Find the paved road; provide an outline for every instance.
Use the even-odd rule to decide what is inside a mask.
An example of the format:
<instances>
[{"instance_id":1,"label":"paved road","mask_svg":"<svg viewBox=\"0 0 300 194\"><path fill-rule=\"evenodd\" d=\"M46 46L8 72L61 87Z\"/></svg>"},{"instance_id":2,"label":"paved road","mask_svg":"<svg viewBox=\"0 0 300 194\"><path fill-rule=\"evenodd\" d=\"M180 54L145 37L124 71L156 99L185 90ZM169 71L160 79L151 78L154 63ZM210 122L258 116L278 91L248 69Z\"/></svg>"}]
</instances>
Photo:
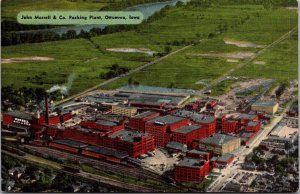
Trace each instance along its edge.
<instances>
[{"instance_id":1,"label":"paved road","mask_svg":"<svg viewBox=\"0 0 300 194\"><path fill-rule=\"evenodd\" d=\"M208 189L209 192L219 192L230 179L235 172L240 169L240 165L244 162L246 156L253 151L253 148L257 147L262 140L265 139L275 126L281 121L285 114L286 110L288 110L292 103L292 100L286 107L282 114L280 116L276 116L269 125L266 126L263 130L259 132L259 134L255 136L253 140L248 144L249 148L245 148L245 147L238 153L237 153L235 158L231 164L225 169L222 170L222 175L224 175L223 177L219 176L211 185ZM237 165L233 165L234 162L237 162Z\"/></svg>"},{"instance_id":2,"label":"paved road","mask_svg":"<svg viewBox=\"0 0 300 194\"><path fill-rule=\"evenodd\" d=\"M298 30L298 25L291 30L272 43L268 45L259 51L254 55L247 60L236 67L227 72L220 77L215 80L205 87L206 88L201 89L199 93L201 94L206 91L213 88L213 87L217 85L221 82L225 80L227 76L229 76L246 65L250 63L258 57L269 49L273 47L283 41L290 37L290 36Z\"/></svg>"}]
</instances>

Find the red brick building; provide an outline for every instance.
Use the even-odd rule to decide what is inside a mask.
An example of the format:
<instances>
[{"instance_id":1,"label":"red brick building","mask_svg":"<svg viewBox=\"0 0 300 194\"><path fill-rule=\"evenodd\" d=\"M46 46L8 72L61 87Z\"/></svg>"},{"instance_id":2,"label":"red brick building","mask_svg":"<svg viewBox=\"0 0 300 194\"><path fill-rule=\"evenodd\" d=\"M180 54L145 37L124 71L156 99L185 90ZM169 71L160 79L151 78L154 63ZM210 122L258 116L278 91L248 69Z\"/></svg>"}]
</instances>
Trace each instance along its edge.
<instances>
[{"instance_id":1,"label":"red brick building","mask_svg":"<svg viewBox=\"0 0 300 194\"><path fill-rule=\"evenodd\" d=\"M261 122L259 121L251 121L245 126L245 130L247 131L251 131L256 132L260 130L261 126Z\"/></svg>"},{"instance_id":2,"label":"red brick building","mask_svg":"<svg viewBox=\"0 0 300 194\"><path fill-rule=\"evenodd\" d=\"M205 132L205 130L201 125L191 124L192 125L187 125L176 129L171 133L173 134L172 141L173 141L188 145L192 145L191 144L194 138L199 138L201 137L203 132Z\"/></svg>"},{"instance_id":3,"label":"red brick building","mask_svg":"<svg viewBox=\"0 0 300 194\"><path fill-rule=\"evenodd\" d=\"M198 138L200 139L211 135L215 133L216 129L216 120L214 115L210 115L202 114L195 112L183 110L177 110L177 111L173 113L173 115L185 118L189 118L193 124L197 124L202 126L205 130L206 131L202 131L201 136Z\"/></svg>"},{"instance_id":4,"label":"red brick building","mask_svg":"<svg viewBox=\"0 0 300 194\"><path fill-rule=\"evenodd\" d=\"M155 117L146 122L145 127L145 131L153 135L155 140L155 145L161 147L165 147L168 142L171 141L172 132L176 129L184 126L188 124L190 121L189 119L170 115L165 115L167 116L163 116Z\"/></svg>"},{"instance_id":5,"label":"red brick building","mask_svg":"<svg viewBox=\"0 0 300 194\"><path fill-rule=\"evenodd\" d=\"M199 150L194 149L192 150L191 150L186 153L186 157L193 158L202 159L207 161L210 160L210 159L212 155L208 152L201 151Z\"/></svg>"},{"instance_id":6,"label":"red brick building","mask_svg":"<svg viewBox=\"0 0 300 194\"><path fill-rule=\"evenodd\" d=\"M198 182L204 179L204 178L209 172L210 168L209 163L208 161L191 158L185 158L184 160L180 161L180 163L175 166L175 180L178 182Z\"/></svg>"},{"instance_id":7,"label":"red brick building","mask_svg":"<svg viewBox=\"0 0 300 194\"><path fill-rule=\"evenodd\" d=\"M145 112L144 112L135 116L129 118L129 120L128 127L134 129L139 130L137 131L145 132L145 123L150 119L154 117L156 117L160 115L160 113L151 111L147 111Z\"/></svg>"},{"instance_id":8,"label":"red brick building","mask_svg":"<svg viewBox=\"0 0 300 194\"><path fill-rule=\"evenodd\" d=\"M96 129L100 131L113 132L115 132L121 130L125 128L125 125L123 121L118 122L114 122L102 119L100 119L96 121L83 121L79 124L83 127L91 129Z\"/></svg>"},{"instance_id":9,"label":"red brick building","mask_svg":"<svg viewBox=\"0 0 300 194\"><path fill-rule=\"evenodd\" d=\"M231 119L225 119L222 123L222 127L221 132L224 133L233 133L237 131L238 129L238 121Z\"/></svg>"}]
</instances>

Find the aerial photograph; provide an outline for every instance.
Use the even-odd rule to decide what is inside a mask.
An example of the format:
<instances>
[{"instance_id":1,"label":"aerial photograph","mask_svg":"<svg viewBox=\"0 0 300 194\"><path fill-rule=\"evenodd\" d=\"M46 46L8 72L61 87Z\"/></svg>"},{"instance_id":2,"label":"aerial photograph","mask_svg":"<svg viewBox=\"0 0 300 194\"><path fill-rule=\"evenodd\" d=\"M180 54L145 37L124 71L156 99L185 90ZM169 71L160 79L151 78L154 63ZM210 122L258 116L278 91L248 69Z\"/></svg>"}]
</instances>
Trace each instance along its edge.
<instances>
[{"instance_id":1,"label":"aerial photograph","mask_svg":"<svg viewBox=\"0 0 300 194\"><path fill-rule=\"evenodd\" d=\"M298 123L298 0L0 0L1 6L1 192L20 193L88 193L210 193L294 193L299 190ZM61 14L56 19L53 14ZM48 14L33 16L29 14Z\"/></svg>"}]
</instances>

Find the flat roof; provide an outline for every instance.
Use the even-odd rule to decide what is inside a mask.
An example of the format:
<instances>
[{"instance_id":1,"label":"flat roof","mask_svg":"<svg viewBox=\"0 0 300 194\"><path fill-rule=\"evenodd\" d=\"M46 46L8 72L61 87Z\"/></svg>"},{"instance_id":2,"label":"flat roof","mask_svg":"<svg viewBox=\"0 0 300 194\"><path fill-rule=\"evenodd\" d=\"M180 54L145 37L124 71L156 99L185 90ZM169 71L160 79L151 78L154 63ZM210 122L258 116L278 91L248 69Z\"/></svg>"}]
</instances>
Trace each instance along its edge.
<instances>
[{"instance_id":1,"label":"flat roof","mask_svg":"<svg viewBox=\"0 0 300 194\"><path fill-rule=\"evenodd\" d=\"M182 152L186 152L187 150L187 146L181 143L177 142L173 142L175 141L171 142L168 142L166 146L168 148L172 149L181 150Z\"/></svg>"},{"instance_id":2,"label":"flat roof","mask_svg":"<svg viewBox=\"0 0 300 194\"><path fill-rule=\"evenodd\" d=\"M188 153L199 154L207 154L208 152L201 151L199 150L194 149L189 151L188 152Z\"/></svg>"},{"instance_id":3,"label":"flat roof","mask_svg":"<svg viewBox=\"0 0 300 194\"><path fill-rule=\"evenodd\" d=\"M260 123L259 122L259 121L251 121L246 125L251 126L255 126Z\"/></svg>"},{"instance_id":4,"label":"flat roof","mask_svg":"<svg viewBox=\"0 0 300 194\"><path fill-rule=\"evenodd\" d=\"M149 122L156 123L154 122L159 122L165 124L170 124L183 120L184 118L171 115L167 115L165 116L161 116L155 117L149 120Z\"/></svg>"},{"instance_id":5,"label":"flat roof","mask_svg":"<svg viewBox=\"0 0 300 194\"><path fill-rule=\"evenodd\" d=\"M202 126L199 125L196 125L192 124L194 125L188 125L178 128L175 130L174 131L174 132L186 134L198 129Z\"/></svg>"},{"instance_id":6,"label":"flat roof","mask_svg":"<svg viewBox=\"0 0 300 194\"><path fill-rule=\"evenodd\" d=\"M129 142L134 142L134 138L146 136L150 136L149 135L148 133L138 132L140 131L135 131L127 129L123 129L125 130L121 130L114 133L109 136L112 138L114 138L119 137L121 140Z\"/></svg>"},{"instance_id":7,"label":"flat roof","mask_svg":"<svg viewBox=\"0 0 300 194\"><path fill-rule=\"evenodd\" d=\"M177 164L179 165L178 166L194 167L200 168L199 167L203 166L204 160L191 158L185 158Z\"/></svg>"},{"instance_id":8,"label":"flat roof","mask_svg":"<svg viewBox=\"0 0 300 194\"><path fill-rule=\"evenodd\" d=\"M143 118L150 115L157 113L153 111L145 111L147 112L143 112L139 114L132 117L133 118Z\"/></svg>"},{"instance_id":9,"label":"flat roof","mask_svg":"<svg viewBox=\"0 0 300 194\"><path fill-rule=\"evenodd\" d=\"M217 134L211 135L213 136L206 137L200 140L200 142L205 143L207 143L215 145L221 145L231 141L235 139L239 139L237 137L231 136L230 135L215 133Z\"/></svg>"},{"instance_id":10,"label":"flat roof","mask_svg":"<svg viewBox=\"0 0 300 194\"><path fill-rule=\"evenodd\" d=\"M100 119L96 121L96 124L99 124L107 126L116 126L117 124L117 123L110 121L102 119Z\"/></svg>"},{"instance_id":11,"label":"flat roof","mask_svg":"<svg viewBox=\"0 0 300 194\"><path fill-rule=\"evenodd\" d=\"M212 115L208 115L195 112L191 111L183 110L177 110L173 115L179 116L181 117L190 118L195 121L206 123L210 123L214 121L215 117Z\"/></svg>"},{"instance_id":12,"label":"flat roof","mask_svg":"<svg viewBox=\"0 0 300 194\"><path fill-rule=\"evenodd\" d=\"M55 140L52 142L65 145L77 148L83 147L88 145L87 144L82 142L70 139L57 139L59 140Z\"/></svg>"},{"instance_id":13,"label":"flat roof","mask_svg":"<svg viewBox=\"0 0 300 194\"><path fill-rule=\"evenodd\" d=\"M16 110L12 110L14 111L9 111L5 113L8 114L12 116L17 117L22 119L31 120L33 115L29 113L25 112L18 111Z\"/></svg>"},{"instance_id":14,"label":"flat roof","mask_svg":"<svg viewBox=\"0 0 300 194\"><path fill-rule=\"evenodd\" d=\"M248 114L242 113L240 114L239 114L237 118L242 119L242 118L251 120L252 119L253 119L258 115L254 114Z\"/></svg>"},{"instance_id":15,"label":"flat roof","mask_svg":"<svg viewBox=\"0 0 300 194\"><path fill-rule=\"evenodd\" d=\"M111 156L122 159L123 158L125 158L129 156L127 153L110 148L100 146L90 145L83 149L90 151L98 153L105 155Z\"/></svg>"},{"instance_id":16,"label":"flat roof","mask_svg":"<svg viewBox=\"0 0 300 194\"><path fill-rule=\"evenodd\" d=\"M217 160L218 161L226 162L233 156L235 155L227 153L226 154L222 154L224 155L218 157Z\"/></svg>"},{"instance_id":17,"label":"flat roof","mask_svg":"<svg viewBox=\"0 0 300 194\"><path fill-rule=\"evenodd\" d=\"M255 102L254 102L252 106L274 106L278 103L275 101L269 101L263 100L259 100Z\"/></svg>"}]
</instances>

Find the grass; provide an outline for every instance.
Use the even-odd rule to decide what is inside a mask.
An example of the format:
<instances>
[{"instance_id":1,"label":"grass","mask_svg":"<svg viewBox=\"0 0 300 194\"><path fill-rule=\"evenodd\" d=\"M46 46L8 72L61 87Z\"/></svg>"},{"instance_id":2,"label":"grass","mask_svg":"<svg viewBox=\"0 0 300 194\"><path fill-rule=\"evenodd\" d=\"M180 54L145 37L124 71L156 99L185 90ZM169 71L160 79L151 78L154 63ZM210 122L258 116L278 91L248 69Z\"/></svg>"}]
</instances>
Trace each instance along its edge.
<instances>
[{"instance_id":1,"label":"grass","mask_svg":"<svg viewBox=\"0 0 300 194\"><path fill-rule=\"evenodd\" d=\"M82 90L93 86L104 81L99 78L99 74L104 73L108 71L108 67L115 63L119 64L121 66L125 66L130 68L134 68L141 64L140 59L152 60L154 57L149 57L144 54L130 54L102 53L95 48L88 40L82 39L71 40L30 44L25 44L14 46L4 47L2 50L2 57L5 58L29 56L41 56L53 58L55 60L45 61L28 61L20 63L16 63L2 64L2 84L7 85L14 84L14 87L19 88L23 86L49 88L55 84L63 84L67 82L68 75L72 73L77 74L70 92L72 94L82 91ZM46 74L43 78L43 84L41 85L27 80L31 80L36 76L40 76L44 71Z\"/></svg>"},{"instance_id":2,"label":"grass","mask_svg":"<svg viewBox=\"0 0 300 194\"><path fill-rule=\"evenodd\" d=\"M165 12L165 16L143 25L139 30L133 31L121 32L93 37L92 41L103 49L108 48L130 47L137 48L147 48L161 53L166 46L167 42L178 41L196 41L207 37L209 33L217 31L219 25L228 24L228 32L217 37L205 41L158 63L131 76L133 80L143 84L163 86L169 86L173 83L175 87L201 89L205 85L195 84L200 80L207 80L212 81L244 61L239 59L239 63L228 63L226 58L214 57L196 57L191 54L204 53L217 53L247 51L259 51L255 48L242 48L224 43L223 38L228 38L246 41L253 41L258 44L268 44L297 25L297 13L293 10L284 9L266 10L260 5L233 5L231 6L217 6L208 8L190 7L185 6L179 7L171 7ZM80 39L62 41L17 45L2 48L2 58L6 58L26 56L41 56L55 58L51 61L30 61L19 63L2 64L2 85L14 84L15 89L23 86L48 88L55 84L64 84L71 72L77 75L70 93L74 94L105 81L99 78L99 74L107 72L109 66L115 63L125 67L135 68L155 58L142 54L100 52L88 40ZM289 40L272 49L257 60L265 60L267 65L257 65L251 64L240 70L237 75L249 76L274 77L279 75L284 79L298 75L295 70L297 57L296 40ZM129 77L125 77L104 87L106 89L111 89L127 84ZM42 84L38 84L29 80L40 75L46 71ZM171 46L174 51L183 46ZM239 22L249 15L244 24ZM282 61L288 62L283 66Z\"/></svg>"},{"instance_id":3,"label":"grass","mask_svg":"<svg viewBox=\"0 0 300 194\"><path fill-rule=\"evenodd\" d=\"M103 0L94 1L92 0L78 0L74 1L68 0L3 0L2 2L2 6L1 10L2 14L2 19L4 18L9 19L13 19L15 20L17 15L20 11L45 10L88 10L92 11L99 10L104 7L108 5L107 1Z\"/></svg>"},{"instance_id":4,"label":"grass","mask_svg":"<svg viewBox=\"0 0 300 194\"><path fill-rule=\"evenodd\" d=\"M35 156L31 154L26 153L25 157L23 158L26 158L28 160L39 163L54 167L59 168L61 168L61 165L59 163L49 160L45 159L41 157Z\"/></svg>"},{"instance_id":5,"label":"grass","mask_svg":"<svg viewBox=\"0 0 300 194\"><path fill-rule=\"evenodd\" d=\"M232 45L228 45L224 44L223 38L227 38L236 39L242 41L253 41L258 44L269 44L297 25L297 16L295 12L282 8L274 10L265 10L258 6L237 6L227 6L210 8L201 12L207 17L206 21L216 25L220 21L227 21L230 27L230 23L234 25L240 20L240 15L242 10L243 14L251 17L243 24L232 28L226 33L217 38L212 39L193 47L156 64L142 71L132 75L132 79L143 84L165 86L169 86L173 83L175 87L186 88L201 89L205 85L198 85L196 82L203 79L212 81L226 72L235 67L244 60L239 60L239 63L232 63L226 62L226 58L210 57L197 57L191 56L191 54L202 53L221 53L230 52L251 51L256 52L260 49L254 48L242 48ZM269 69L252 68L250 73L249 71L250 65L246 66L248 69L237 75L242 76L247 76L252 73L258 74L259 72L264 77L275 77L275 71L284 73L285 72L296 75L295 67L297 67L294 62L298 59L295 54L297 51L292 44L280 45L284 46L285 52L278 51L277 53L269 54L271 60L273 56L273 62L280 64L280 57L285 56L285 58L292 57L288 61L290 63L284 67L285 71L281 71L283 66L276 71L277 65ZM115 88L127 84L128 78L123 78L104 87L106 89ZM218 87L225 92L232 81L227 81L224 86ZM200 19L198 26L199 32L203 32L200 28L206 25L202 24ZM214 93L219 95L223 91L219 91ZM272 32L273 40L269 39ZM193 13L193 9L198 9L192 7L191 14ZM218 13L213 16L210 13ZM271 23L269 18L273 18ZM188 33L193 31L193 27ZM275 60L273 55L277 55ZM268 76L268 74L273 74L273 76ZM249 36L252 33L254 37ZM253 33L253 29L257 30ZM290 50L293 50L291 55ZM156 37L151 38L155 40ZM169 36L163 37L168 38Z\"/></svg>"},{"instance_id":6,"label":"grass","mask_svg":"<svg viewBox=\"0 0 300 194\"><path fill-rule=\"evenodd\" d=\"M213 176L212 178L211 176L208 180L208 178L203 179L200 183L183 183L183 185L189 188L200 189L206 189L214 180Z\"/></svg>"},{"instance_id":7,"label":"grass","mask_svg":"<svg viewBox=\"0 0 300 194\"><path fill-rule=\"evenodd\" d=\"M258 61L264 61L266 64L256 64L252 63L237 71L234 75L238 76L245 75L249 77L255 77L274 78L281 81L296 79L298 75L297 71L298 65L298 42L297 38L298 34L296 32L288 39L280 43L267 51L255 60Z\"/></svg>"}]
</instances>

